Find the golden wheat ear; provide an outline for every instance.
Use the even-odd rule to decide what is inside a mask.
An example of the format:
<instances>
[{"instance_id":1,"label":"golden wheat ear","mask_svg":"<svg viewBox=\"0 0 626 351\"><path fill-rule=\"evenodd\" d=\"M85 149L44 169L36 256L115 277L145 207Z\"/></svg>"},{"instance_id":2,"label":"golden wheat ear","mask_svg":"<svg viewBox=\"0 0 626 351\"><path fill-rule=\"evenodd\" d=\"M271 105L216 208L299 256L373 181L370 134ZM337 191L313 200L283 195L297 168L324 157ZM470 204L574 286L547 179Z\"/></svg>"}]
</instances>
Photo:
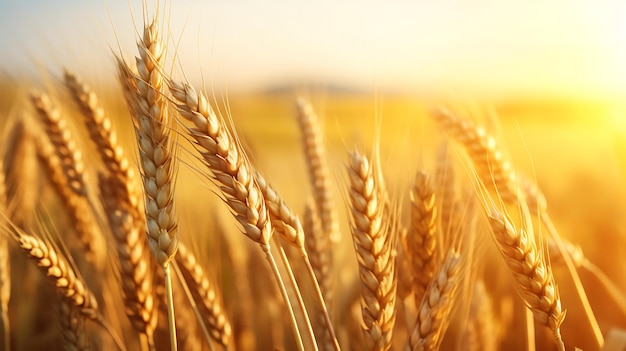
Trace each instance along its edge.
<instances>
[{"instance_id":1,"label":"golden wheat ear","mask_svg":"<svg viewBox=\"0 0 626 351\"><path fill-rule=\"evenodd\" d=\"M415 290L414 295L416 306L421 302L427 287L434 275L437 262L436 252L438 216L436 202L436 196L429 175L423 171L418 171L416 175L414 183L410 193L411 210L410 212L411 224L407 233L405 243L405 247L411 266Z\"/></svg>"},{"instance_id":2,"label":"golden wheat ear","mask_svg":"<svg viewBox=\"0 0 626 351\"><path fill-rule=\"evenodd\" d=\"M191 296L197 307L197 317L212 338L226 348L229 346L232 338L232 330L230 321L224 310L224 307L213 282L210 281L197 261L195 257L184 245L180 244L178 253L176 257L177 266L189 289Z\"/></svg>"},{"instance_id":3,"label":"golden wheat ear","mask_svg":"<svg viewBox=\"0 0 626 351\"><path fill-rule=\"evenodd\" d=\"M395 258L392 253L396 242L393 237L387 200L387 195L380 175L379 162L370 163L369 159L356 151L350 153L350 159L348 167L349 183L349 193L352 228L352 236L359 266L359 273L361 284L361 298L364 338L368 348L379 350L388 350L391 346L395 316L395 307L397 282L395 268Z\"/></svg>"},{"instance_id":4,"label":"golden wheat ear","mask_svg":"<svg viewBox=\"0 0 626 351\"><path fill-rule=\"evenodd\" d=\"M154 333L157 321L154 293L154 287L149 250L145 236L145 221L142 217L136 218L143 211L123 193L114 191L118 188L119 180L115 174L107 175L100 173L98 182L102 202L113 239L116 255L119 265L119 276L126 314L130 321L132 326L140 335L144 349L154 349ZM129 184L131 190L133 185Z\"/></svg>"},{"instance_id":5,"label":"golden wheat ear","mask_svg":"<svg viewBox=\"0 0 626 351\"><path fill-rule=\"evenodd\" d=\"M511 218L490 204L485 204L492 233L499 249L518 289L523 300L532 311L535 319L539 323L547 327L552 331L557 346L560 351L565 349L561 336L560 327L565 317L565 313L562 309L560 295L552 271L550 264L546 262L545 257L537 248L531 226L525 225L520 228L516 228Z\"/></svg>"},{"instance_id":6,"label":"golden wheat ear","mask_svg":"<svg viewBox=\"0 0 626 351\"><path fill-rule=\"evenodd\" d=\"M64 255L59 253L54 245L37 237L26 233L14 225L10 227L3 227L2 230L9 232L11 236L21 250L30 261L34 263L50 284L55 288L57 293L63 301L75 309L83 316L101 326L110 336L115 343L119 350L125 350L123 342L110 326L103 318L99 310L97 301L94 295L89 289L84 281Z\"/></svg>"},{"instance_id":7,"label":"golden wheat ear","mask_svg":"<svg viewBox=\"0 0 626 351\"><path fill-rule=\"evenodd\" d=\"M430 283L418 308L418 315L417 320L411 332L407 345L406 350L438 350L446 330L449 317L453 308L459 290L462 270L461 268L462 258L458 252L453 249L449 251L442 264Z\"/></svg>"},{"instance_id":8,"label":"golden wheat ear","mask_svg":"<svg viewBox=\"0 0 626 351\"><path fill-rule=\"evenodd\" d=\"M174 120L170 115L170 107L166 94L164 74L166 43L161 36L159 24L159 17L157 14L150 23L144 22L142 37L136 42L139 55L136 59L136 72L132 71L123 61L118 59L120 78L133 121L139 153L140 167L144 191L146 230L149 246L153 256L163 271L165 287L170 345L172 351L177 349L171 269L169 263L176 255L179 240L178 219L174 199L177 169L175 143L171 136L175 128Z\"/></svg>"}]
</instances>

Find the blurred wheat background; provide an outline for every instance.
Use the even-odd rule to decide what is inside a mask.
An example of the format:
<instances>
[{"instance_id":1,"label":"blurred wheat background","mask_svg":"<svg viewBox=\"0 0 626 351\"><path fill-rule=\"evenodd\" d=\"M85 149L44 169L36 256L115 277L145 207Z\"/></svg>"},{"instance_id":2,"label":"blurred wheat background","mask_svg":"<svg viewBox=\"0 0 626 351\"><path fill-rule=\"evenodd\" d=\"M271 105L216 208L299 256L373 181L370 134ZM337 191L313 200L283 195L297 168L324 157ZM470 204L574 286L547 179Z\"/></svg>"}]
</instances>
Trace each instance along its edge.
<instances>
[{"instance_id":1,"label":"blurred wheat background","mask_svg":"<svg viewBox=\"0 0 626 351\"><path fill-rule=\"evenodd\" d=\"M131 117L118 80L116 55L132 62L146 23L159 7L160 30L166 50L165 80L182 80L207 93L211 103L239 139L253 165L301 218L313 196L298 121L297 96L307 99L320 118L333 203L339 227L332 244L335 303L332 318L339 344L344 349L363 349L358 268L353 242L348 172L349 153L356 148L364 155L380 154L380 165L398 223L409 226L410 192L419 169L436 176L442 144L447 146L463 199L476 198L474 170L461 143L432 118L434 111L443 105L486 129L517 173L536 183L546 197L549 215L563 238L581 248L586 259L603 272L621 301L626 301L626 99L626 5L619 1L515 1L496 3L487 1L399 2L352 1L303 3L238 1L229 3L182 1L173 2L77 1L50 2L31 0L0 3L0 131L9 206L24 212L4 211L2 229L11 261L8 343L12 350L71 349L57 311L57 295L11 238L20 230L53 243L73 262L98 300L103 317L129 350L148 349L125 316L117 262L112 253L103 268L92 267L77 250L77 238L69 234L75 226L50 182L50 173L35 162L35 140L42 138L40 122L29 96L34 91L46 91L60 110L83 157L93 202L98 196L98 174L103 168L81 113L64 84L64 69L75 72L93 89L112 124L132 168L137 168L139 155ZM175 197L181 243L195 256L214 288L232 325L232 341L225 347L215 337L211 349L298 349L282 301L262 253L244 237L224 201L184 128L174 128L175 159L179 160ZM468 287L481 280L486 285L497 331L492 333L492 350L557 350L550 331L536 322L535 346L527 344L526 310L495 246L484 213L477 211L476 220L466 220L483 238L462 239L465 272L463 292L458 295L447 332L443 331L440 349L470 349L465 323L472 299ZM566 316L560 330L567 349L598 350L602 348L589 325L569 273L563 264L552 264ZM626 315L595 274L581 268L580 277L600 331L606 340L610 331L626 331ZM206 350L210 348L188 309L180 284L175 282L178 333L179 349ZM391 344L381 348L405 349L419 306L404 297ZM314 293L295 248L287 250L306 302L315 307ZM115 349L112 339L95 322L86 324L91 349ZM91 205L106 247L112 248L106 211L98 201ZM160 314L153 347L168 350L167 318ZM479 206L469 200L461 203L463 214ZM255 296L243 296L238 276L246 271L243 291ZM158 282L154 283L155 300L163 297ZM623 337L614 349L626 350ZM396 268L399 287L404 269Z\"/></svg>"}]
</instances>

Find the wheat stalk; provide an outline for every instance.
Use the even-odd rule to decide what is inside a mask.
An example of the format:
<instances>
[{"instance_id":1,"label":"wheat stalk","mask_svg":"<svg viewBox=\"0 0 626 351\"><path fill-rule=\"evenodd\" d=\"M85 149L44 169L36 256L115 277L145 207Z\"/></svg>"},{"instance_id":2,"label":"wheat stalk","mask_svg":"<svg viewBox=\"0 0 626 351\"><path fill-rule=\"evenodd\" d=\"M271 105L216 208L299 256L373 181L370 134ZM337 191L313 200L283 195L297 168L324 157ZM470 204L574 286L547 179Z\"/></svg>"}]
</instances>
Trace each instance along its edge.
<instances>
[{"instance_id":1,"label":"wheat stalk","mask_svg":"<svg viewBox=\"0 0 626 351\"><path fill-rule=\"evenodd\" d=\"M371 164L369 160L358 152L354 151L350 155L348 170L350 185L349 196L351 205L352 235L355 250L359 264L359 273L361 281L361 295L362 315L368 348L374 350L388 350L391 346L393 328L395 321L395 306L397 282L395 268L395 258L392 253L395 246L394 236L390 231L389 216L384 188L378 162Z\"/></svg>"},{"instance_id":2,"label":"wheat stalk","mask_svg":"<svg viewBox=\"0 0 626 351\"><path fill-rule=\"evenodd\" d=\"M438 350L449 323L447 319L451 313L460 283L461 264L462 260L461 255L452 248L446 256L441 266L428 287L418 309L418 316L409 338L406 350Z\"/></svg>"}]
</instances>

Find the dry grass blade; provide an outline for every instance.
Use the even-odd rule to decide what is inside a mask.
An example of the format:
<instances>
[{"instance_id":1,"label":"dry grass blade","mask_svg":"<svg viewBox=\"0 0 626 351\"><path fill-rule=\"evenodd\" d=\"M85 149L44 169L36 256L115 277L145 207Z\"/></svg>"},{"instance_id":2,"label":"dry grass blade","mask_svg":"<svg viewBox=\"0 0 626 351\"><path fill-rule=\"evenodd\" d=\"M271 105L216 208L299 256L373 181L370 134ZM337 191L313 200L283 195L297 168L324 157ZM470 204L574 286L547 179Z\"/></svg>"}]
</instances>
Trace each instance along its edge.
<instances>
[{"instance_id":1,"label":"dry grass blade","mask_svg":"<svg viewBox=\"0 0 626 351\"><path fill-rule=\"evenodd\" d=\"M199 310L202 321L208 328L211 337L225 347L229 346L232 336L232 331L230 322L227 315L225 314L223 305L214 284L208 278L194 256L184 245L180 244L178 253L176 257L176 261L181 272L190 290L192 296Z\"/></svg>"},{"instance_id":2,"label":"dry grass blade","mask_svg":"<svg viewBox=\"0 0 626 351\"><path fill-rule=\"evenodd\" d=\"M388 350L391 346L393 328L395 321L395 307L397 282L395 268L395 258L393 254L396 242L390 229L389 216L386 195L382 181L378 162L371 164L369 160L355 150L350 156L348 171L350 183L349 195L351 206L352 230L352 236L359 266L359 272L361 283L361 301L366 345L373 350Z\"/></svg>"},{"instance_id":3,"label":"dry grass blade","mask_svg":"<svg viewBox=\"0 0 626 351\"><path fill-rule=\"evenodd\" d=\"M462 257L454 250L450 250L444 260L443 263L429 286L419 307L417 320L409 338L406 350L437 350L440 345L447 328L449 321L447 320L453 308L456 295L460 285L460 279Z\"/></svg>"},{"instance_id":4,"label":"dry grass blade","mask_svg":"<svg viewBox=\"0 0 626 351\"><path fill-rule=\"evenodd\" d=\"M560 333L560 327L565 317L565 312L561 307L561 300L550 265L546 261L544 254L537 249L531 227L525 226L517 229L508 215L496 209L491 205L487 204L488 216L492 231L505 262L524 301L533 312L536 321L552 330L558 350L565 350Z\"/></svg>"},{"instance_id":5,"label":"dry grass blade","mask_svg":"<svg viewBox=\"0 0 626 351\"><path fill-rule=\"evenodd\" d=\"M87 197L87 188L86 175L82 159L82 155L77 146L75 140L72 136L67 124L66 119L62 118L60 113L57 108L53 105L52 101L48 95L43 93L32 93L31 100L45 128L45 131L53 146L56 154L60 161L63 172L67 178L70 189L78 195L83 197Z\"/></svg>"},{"instance_id":6,"label":"dry grass blade","mask_svg":"<svg viewBox=\"0 0 626 351\"><path fill-rule=\"evenodd\" d=\"M86 330L85 321L85 316L80 313L81 312L65 301L60 301L58 308L58 317L64 344L64 350L83 351L91 350L91 344Z\"/></svg>"},{"instance_id":7,"label":"dry grass blade","mask_svg":"<svg viewBox=\"0 0 626 351\"><path fill-rule=\"evenodd\" d=\"M156 326L157 318L153 292L153 278L151 268L151 263L145 238L143 222L136 219L133 215L140 212L138 208L128 208L129 200L114 191L116 182L115 175L107 176L101 173L99 177L99 186L103 205L112 235L115 241L115 247L119 264L121 284L124 299L125 311L135 329L146 336L148 345L152 344L153 336Z\"/></svg>"},{"instance_id":8,"label":"dry grass blade","mask_svg":"<svg viewBox=\"0 0 626 351\"><path fill-rule=\"evenodd\" d=\"M435 193L430 181L428 174L423 171L418 171L410 194L411 206L411 225L406 237L405 251L407 252L410 261L414 279L415 289L415 300L417 306L421 302L425 291L433 277L437 263L436 259L437 211L435 199Z\"/></svg>"}]
</instances>

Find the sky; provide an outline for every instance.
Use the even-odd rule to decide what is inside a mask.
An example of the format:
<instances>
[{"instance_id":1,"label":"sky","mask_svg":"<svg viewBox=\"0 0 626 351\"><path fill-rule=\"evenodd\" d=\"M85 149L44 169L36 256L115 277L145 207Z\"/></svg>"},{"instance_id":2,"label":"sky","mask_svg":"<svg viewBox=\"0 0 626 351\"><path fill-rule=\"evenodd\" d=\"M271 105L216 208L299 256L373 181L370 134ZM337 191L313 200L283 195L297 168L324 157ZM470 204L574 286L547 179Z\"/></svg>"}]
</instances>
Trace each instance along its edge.
<instances>
[{"instance_id":1,"label":"sky","mask_svg":"<svg viewBox=\"0 0 626 351\"><path fill-rule=\"evenodd\" d=\"M539 97L563 95L626 98L626 1L610 0L555 0L551 1L523 0L362 1L350 0L338 1L232 0L228 1L178 0L171 3L164 2L169 20L169 55L175 74L183 74L191 80L231 90L256 90L292 84L353 87L371 91L377 90L502 95L523 94ZM0 70L12 75L48 70L54 72L68 66L86 76L104 80L112 78L113 67L112 50L130 58L135 55L136 28L142 25L142 1L96 0L0 0L0 59ZM146 3L151 10L156 9L156 1Z\"/></svg>"}]
</instances>

